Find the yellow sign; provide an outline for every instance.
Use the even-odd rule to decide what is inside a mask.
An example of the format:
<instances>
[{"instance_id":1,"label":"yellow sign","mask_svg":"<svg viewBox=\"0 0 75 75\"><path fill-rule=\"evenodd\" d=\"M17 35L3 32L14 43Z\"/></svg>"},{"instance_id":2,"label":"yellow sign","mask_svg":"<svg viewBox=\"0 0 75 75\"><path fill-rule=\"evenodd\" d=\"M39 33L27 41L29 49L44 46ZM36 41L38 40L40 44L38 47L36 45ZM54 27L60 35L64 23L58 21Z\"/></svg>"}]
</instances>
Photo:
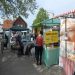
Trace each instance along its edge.
<instances>
[{"instance_id":1,"label":"yellow sign","mask_svg":"<svg viewBox=\"0 0 75 75\"><path fill-rule=\"evenodd\" d=\"M44 38L45 44L48 44L58 42L58 31L48 31L47 33L46 31Z\"/></svg>"}]
</instances>

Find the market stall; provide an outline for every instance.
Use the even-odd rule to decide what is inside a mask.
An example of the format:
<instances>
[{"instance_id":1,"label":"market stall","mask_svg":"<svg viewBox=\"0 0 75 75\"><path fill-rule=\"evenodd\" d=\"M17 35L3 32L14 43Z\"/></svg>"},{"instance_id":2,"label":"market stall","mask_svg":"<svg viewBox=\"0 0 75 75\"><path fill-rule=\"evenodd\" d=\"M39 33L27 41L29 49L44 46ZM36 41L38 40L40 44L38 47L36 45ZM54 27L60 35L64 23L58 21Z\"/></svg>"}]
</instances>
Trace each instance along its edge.
<instances>
[{"instance_id":1,"label":"market stall","mask_svg":"<svg viewBox=\"0 0 75 75\"><path fill-rule=\"evenodd\" d=\"M11 27L9 31L10 31L10 48L13 50L17 50L15 43L16 44L15 42L16 38L15 37L17 33L18 35L18 32L21 36L21 41L22 41L24 45L29 41L30 41L29 30L29 28L27 28L19 26L16 25L16 26Z\"/></svg>"},{"instance_id":2,"label":"market stall","mask_svg":"<svg viewBox=\"0 0 75 75\"><path fill-rule=\"evenodd\" d=\"M60 26L59 28L60 24L60 20L59 19L55 19L51 18L53 19L48 19L42 22L43 24L43 28L44 36L43 34L44 38L44 46L43 57L43 61L47 67L51 67L52 65L59 64L59 32Z\"/></svg>"},{"instance_id":3,"label":"market stall","mask_svg":"<svg viewBox=\"0 0 75 75\"><path fill-rule=\"evenodd\" d=\"M58 18L60 17L61 22L60 29L60 53L59 62L59 66L63 67L65 71L66 75L74 75L75 69L75 65L74 67L75 63L75 10L68 12L58 16L55 17Z\"/></svg>"}]
</instances>

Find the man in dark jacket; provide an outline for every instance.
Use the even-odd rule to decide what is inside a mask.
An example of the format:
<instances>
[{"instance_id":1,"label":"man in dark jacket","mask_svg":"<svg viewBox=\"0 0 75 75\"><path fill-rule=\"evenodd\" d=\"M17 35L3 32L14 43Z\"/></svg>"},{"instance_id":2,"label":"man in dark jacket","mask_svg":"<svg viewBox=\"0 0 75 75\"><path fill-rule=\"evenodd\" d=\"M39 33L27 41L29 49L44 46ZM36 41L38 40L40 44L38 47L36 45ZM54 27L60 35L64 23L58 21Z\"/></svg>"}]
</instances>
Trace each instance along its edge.
<instances>
[{"instance_id":1,"label":"man in dark jacket","mask_svg":"<svg viewBox=\"0 0 75 75\"><path fill-rule=\"evenodd\" d=\"M24 53L23 54L24 47L23 42L21 40L21 36L18 34L16 38L16 43L18 43L20 47L18 50L18 55L23 55Z\"/></svg>"}]
</instances>

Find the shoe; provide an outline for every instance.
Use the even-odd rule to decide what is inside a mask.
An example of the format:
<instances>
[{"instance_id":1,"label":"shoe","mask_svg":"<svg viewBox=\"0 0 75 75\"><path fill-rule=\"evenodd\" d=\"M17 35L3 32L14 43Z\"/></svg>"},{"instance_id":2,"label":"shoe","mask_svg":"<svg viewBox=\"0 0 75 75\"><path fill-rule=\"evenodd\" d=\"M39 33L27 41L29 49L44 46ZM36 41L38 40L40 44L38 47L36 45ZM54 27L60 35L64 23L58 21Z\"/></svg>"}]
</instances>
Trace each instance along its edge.
<instances>
[{"instance_id":1,"label":"shoe","mask_svg":"<svg viewBox=\"0 0 75 75\"><path fill-rule=\"evenodd\" d=\"M41 62L40 65L42 65Z\"/></svg>"},{"instance_id":2,"label":"shoe","mask_svg":"<svg viewBox=\"0 0 75 75\"><path fill-rule=\"evenodd\" d=\"M38 63L37 65L39 65Z\"/></svg>"},{"instance_id":3,"label":"shoe","mask_svg":"<svg viewBox=\"0 0 75 75\"><path fill-rule=\"evenodd\" d=\"M39 65L38 61L37 64L38 65Z\"/></svg>"},{"instance_id":4,"label":"shoe","mask_svg":"<svg viewBox=\"0 0 75 75\"><path fill-rule=\"evenodd\" d=\"M40 65L42 64L41 62Z\"/></svg>"}]
</instances>

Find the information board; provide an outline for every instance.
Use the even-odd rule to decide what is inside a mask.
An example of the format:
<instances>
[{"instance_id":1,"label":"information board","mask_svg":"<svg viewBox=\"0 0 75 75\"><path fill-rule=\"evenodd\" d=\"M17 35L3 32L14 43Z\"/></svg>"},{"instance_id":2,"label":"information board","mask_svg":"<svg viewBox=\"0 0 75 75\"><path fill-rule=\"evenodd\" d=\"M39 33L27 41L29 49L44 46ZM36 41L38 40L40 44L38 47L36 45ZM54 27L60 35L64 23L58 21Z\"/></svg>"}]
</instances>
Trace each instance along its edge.
<instances>
[{"instance_id":1,"label":"information board","mask_svg":"<svg viewBox=\"0 0 75 75\"><path fill-rule=\"evenodd\" d=\"M47 31L49 32L45 32L44 38L45 44L55 43L58 42L58 31Z\"/></svg>"}]
</instances>

